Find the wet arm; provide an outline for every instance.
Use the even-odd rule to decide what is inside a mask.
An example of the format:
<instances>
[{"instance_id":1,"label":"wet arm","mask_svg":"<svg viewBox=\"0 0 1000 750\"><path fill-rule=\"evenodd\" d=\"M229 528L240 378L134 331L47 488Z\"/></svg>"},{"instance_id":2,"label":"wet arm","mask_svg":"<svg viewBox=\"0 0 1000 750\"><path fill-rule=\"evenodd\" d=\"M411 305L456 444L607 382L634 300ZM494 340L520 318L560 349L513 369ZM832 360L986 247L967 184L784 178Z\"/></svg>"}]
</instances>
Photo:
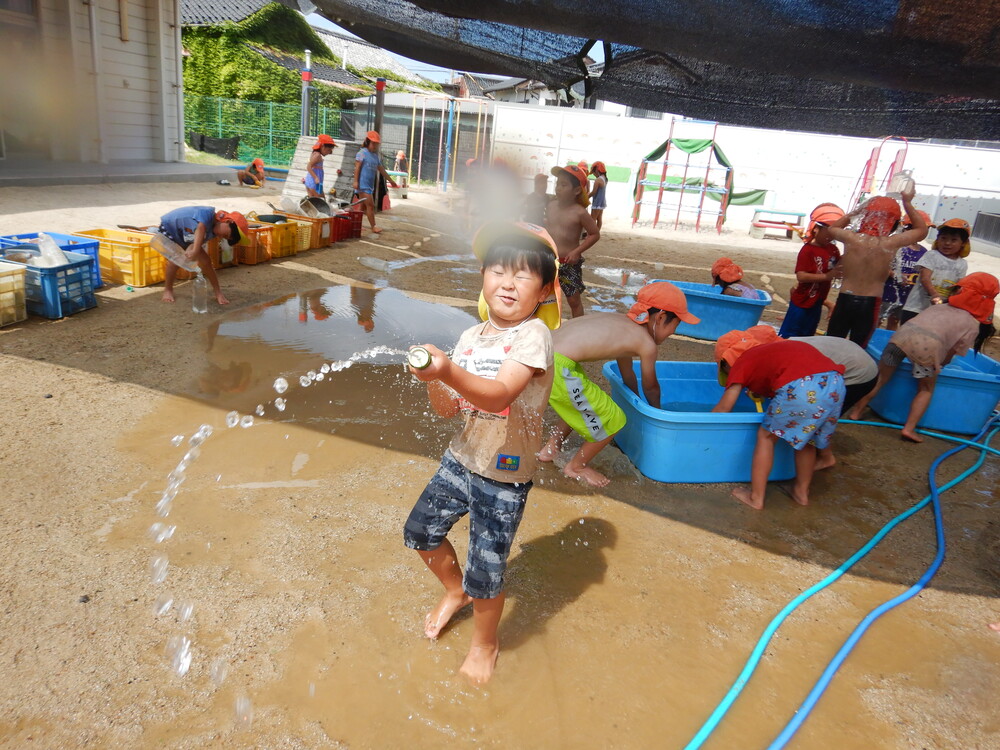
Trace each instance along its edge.
<instances>
[{"instance_id":1,"label":"wet arm","mask_svg":"<svg viewBox=\"0 0 1000 750\"><path fill-rule=\"evenodd\" d=\"M657 409L661 408L661 391L656 372L655 348L654 353L650 356L642 358L640 362L640 368L642 376L642 389L646 400L649 405Z\"/></svg>"},{"instance_id":2,"label":"wet arm","mask_svg":"<svg viewBox=\"0 0 1000 750\"><path fill-rule=\"evenodd\" d=\"M444 417L453 417L459 413L459 403L453 391L445 386L440 381L432 381L427 383L428 396L431 406L438 415Z\"/></svg>"},{"instance_id":3,"label":"wet arm","mask_svg":"<svg viewBox=\"0 0 1000 750\"><path fill-rule=\"evenodd\" d=\"M359 190L359 185L360 175L362 167L362 162L357 160L356 159L355 164L353 180L353 190L357 193Z\"/></svg>"},{"instance_id":4,"label":"wet arm","mask_svg":"<svg viewBox=\"0 0 1000 750\"><path fill-rule=\"evenodd\" d=\"M193 241L185 252L186 256L190 259L193 259L195 254L200 250L202 250L208 232L204 223L199 222L194 234Z\"/></svg>"},{"instance_id":5,"label":"wet arm","mask_svg":"<svg viewBox=\"0 0 1000 750\"><path fill-rule=\"evenodd\" d=\"M728 413L732 411L740 395L742 388L742 384L734 384L727 387L719 401L712 410L713 413Z\"/></svg>"},{"instance_id":6,"label":"wet arm","mask_svg":"<svg viewBox=\"0 0 1000 750\"><path fill-rule=\"evenodd\" d=\"M432 354L432 363L421 371L410 367L412 375L425 382L439 381L443 385L448 386L474 406L484 411L495 413L503 412L521 393L536 373L536 369L509 359L502 364L495 379L486 378L470 373L453 362L439 349L429 344L422 345Z\"/></svg>"}]
</instances>

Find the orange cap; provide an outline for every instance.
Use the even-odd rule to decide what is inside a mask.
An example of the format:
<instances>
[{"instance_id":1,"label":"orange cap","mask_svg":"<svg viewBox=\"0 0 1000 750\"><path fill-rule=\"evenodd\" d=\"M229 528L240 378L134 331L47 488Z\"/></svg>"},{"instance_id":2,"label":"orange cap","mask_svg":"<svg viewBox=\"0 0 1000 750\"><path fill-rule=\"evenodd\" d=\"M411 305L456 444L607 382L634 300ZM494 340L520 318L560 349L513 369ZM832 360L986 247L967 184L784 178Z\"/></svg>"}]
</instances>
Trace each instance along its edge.
<instances>
[{"instance_id":1,"label":"orange cap","mask_svg":"<svg viewBox=\"0 0 1000 750\"><path fill-rule=\"evenodd\" d=\"M379 134L377 131L371 130L366 133L366 139L372 142L377 143L381 143L381 139Z\"/></svg>"},{"instance_id":2,"label":"orange cap","mask_svg":"<svg viewBox=\"0 0 1000 750\"><path fill-rule=\"evenodd\" d=\"M729 258L724 257L717 260L712 266L711 273L713 277L717 277L722 281L726 283L733 283L741 280L743 276L743 269Z\"/></svg>"},{"instance_id":3,"label":"orange cap","mask_svg":"<svg viewBox=\"0 0 1000 750\"><path fill-rule=\"evenodd\" d=\"M576 165L571 165L564 167L553 167L549 172L558 178L560 174L566 173L576 181L581 189L580 193L577 197L577 202L585 208L589 205L589 199L587 193L588 179L587 172Z\"/></svg>"},{"instance_id":4,"label":"orange cap","mask_svg":"<svg viewBox=\"0 0 1000 750\"><path fill-rule=\"evenodd\" d=\"M580 168L584 173L589 173L589 169L588 162L584 160L580 160L576 166Z\"/></svg>"},{"instance_id":5,"label":"orange cap","mask_svg":"<svg viewBox=\"0 0 1000 750\"><path fill-rule=\"evenodd\" d=\"M982 272L975 272L959 280L956 286L957 290L948 297L948 304L967 311L980 323L987 324L992 322L995 305L995 299L1000 291L1000 283L993 275Z\"/></svg>"},{"instance_id":6,"label":"orange cap","mask_svg":"<svg viewBox=\"0 0 1000 750\"><path fill-rule=\"evenodd\" d=\"M716 342L715 351L715 359L717 363L724 361L728 363L731 367L743 353L750 349L760 345L774 342L779 338L777 333L771 326L763 325L759 325L743 330L734 330L722 335Z\"/></svg>"},{"instance_id":7,"label":"orange cap","mask_svg":"<svg viewBox=\"0 0 1000 750\"><path fill-rule=\"evenodd\" d=\"M591 166L590 172L599 172L602 174L606 174L607 170L603 162L601 161L595 161Z\"/></svg>"},{"instance_id":8,"label":"orange cap","mask_svg":"<svg viewBox=\"0 0 1000 750\"><path fill-rule=\"evenodd\" d=\"M626 314L635 321L641 324L646 323L649 317L648 311L653 308L670 312L675 314L683 321L690 324L698 324L701 319L688 312L686 298L683 292L675 285L667 281L658 281L647 284L640 289L637 295L637 300Z\"/></svg>"},{"instance_id":9,"label":"orange cap","mask_svg":"<svg viewBox=\"0 0 1000 750\"><path fill-rule=\"evenodd\" d=\"M939 236L942 229L946 228L960 231L965 233L965 240L960 255L961 259L967 257L971 252L971 244L970 240L971 232L971 228L968 222L959 218L956 218L948 220L937 226ZM937 249L937 238L935 238L934 249Z\"/></svg>"},{"instance_id":10,"label":"orange cap","mask_svg":"<svg viewBox=\"0 0 1000 750\"><path fill-rule=\"evenodd\" d=\"M901 210L898 202L894 199L882 196L878 196L872 199L864 206L859 231L862 234L879 237L889 235L901 217Z\"/></svg>"},{"instance_id":11,"label":"orange cap","mask_svg":"<svg viewBox=\"0 0 1000 750\"><path fill-rule=\"evenodd\" d=\"M331 136L324 134L319 135L315 144L312 150L314 151L318 151L324 146L328 145L336 149L336 144L334 140Z\"/></svg>"},{"instance_id":12,"label":"orange cap","mask_svg":"<svg viewBox=\"0 0 1000 750\"><path fill-rule=\"evenodd\" d=\"M263 168L264 164L263 160L260 158L255 158L252 163L253 166L255 166Z\"/></svg>"},{"instance_id":13,"label":"orange cap","mask_svg":"<svg viewBox=\"0 0 1000 750\"><path fill-rule=\"evenodd\" d=\"M237 237L230 236L229 240L231 245L242 244L249 244L249 225L247 220L243 214L239 212L216 211L216 220L227 222L236 227L237 233Z\"/></svg>"},{"instance_id":14,"label":"orange cap","mask_svg":"<svg viewBox=\"0 0 1000 750\"><path fill-rule=\"evenodd\" d=\"M928 228L934 227L929 214L919 209L915 211L924 221ZM908 214L904 213L901 220L903 225L912 225L913 222Z\"/></svg>"},{"instance_id":15,"label":"orange cap","mask_svg":"<svg viewBox=\"0 0 1000 750\"><path fill-rule=\"evenodd\" d=\"M526 237L537 240L553 252L558 272L559 263L556 245L546 230L539 226L524 222L514 223L499 221L485 223L477 232L473 239L472 248L475 255L482 262L493 245L505 238L521 238ZM561 288L557 280L553 285L553 294L540 304L535 314L550 330L555 330L561 325L561 309L562 297ZM477 309L482 320L488 320L488 308L485 298L481 291Z\"/></svg>"},{"instance_id":16,"label":"orange cap","mask_svg":"<svg viewBox=\"0 0 1000 750\"><path fill-rule=\"evenodd\" d=\"M835 204L831 203L824 203L816 207L810 214L810 218L803 239L810 243L815 236L815 227L817 222L830 223L844 217L844 211Z\"/></svg>"}]
</instances>

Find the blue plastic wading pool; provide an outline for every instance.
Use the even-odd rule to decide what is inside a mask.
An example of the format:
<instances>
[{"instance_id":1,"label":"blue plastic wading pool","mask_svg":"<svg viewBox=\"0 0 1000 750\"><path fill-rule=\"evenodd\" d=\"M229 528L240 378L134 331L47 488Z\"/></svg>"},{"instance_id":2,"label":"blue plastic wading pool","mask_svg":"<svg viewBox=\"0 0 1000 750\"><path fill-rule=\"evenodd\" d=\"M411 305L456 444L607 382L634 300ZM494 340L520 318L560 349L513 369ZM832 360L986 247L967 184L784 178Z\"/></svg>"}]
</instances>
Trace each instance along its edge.
<instances>
[{"instance_id":1,"label":"blue plastic wading pool","mask_svg":"<svg viewBox=\"0 0 1000 750\"><path fill-rule=\"evenodd\" d=\"M626 412L627 424L615 437L616 443L643 475L656 481L678 483L741 482L750 481L751 460L759 426L763 416L743 391L732 413L714 413L710 411L722 396L723 389L717 382L717 369L715 363L660 361L656 366L662 401L668 409L654 409L624 385L616 362L607 362L602 371L610 383L612 399ZM769 480L784 480L795 476L793 448L780 439L775 446L775 461ZM634 368L641 385L638 362Z\"/></svg>"},{"instance_id":2,"label":"blue plastic wading pool","mask_svg":"<svg viewBox=\"0 0 1000 750\"><path fill-rule=\"evenodd\" d=\"M701 319L700 323L692 325L681 321L676 333L698 339L713 340L734 329L745 329L758 324L764 308L770 303L772 298L766 291L757 290L758 300L721 294L721 287L706 284L668 280L684 292L690 312Z\"/></svg>"},{"instance_id":3,"label":"blue plastic wading pool","mask_svg":"<svg viewBox=\"0 0 1000 750\"><path fill-rule=\"evenodd\" d=\"M1000 397L1000 363L982 354L976 354L971 350L965 355L954 359L939 374L930 405L918 426L926 429L965 434L976 434L996 408ZM874 411L886 420L897 423L905 423L913 397L917 391L916 379L912 375L911 363L907 358L870 403ZM868 346L868 352L878 361L893 332L883 329L876 329Z\"/></svg>"}]
</instances>

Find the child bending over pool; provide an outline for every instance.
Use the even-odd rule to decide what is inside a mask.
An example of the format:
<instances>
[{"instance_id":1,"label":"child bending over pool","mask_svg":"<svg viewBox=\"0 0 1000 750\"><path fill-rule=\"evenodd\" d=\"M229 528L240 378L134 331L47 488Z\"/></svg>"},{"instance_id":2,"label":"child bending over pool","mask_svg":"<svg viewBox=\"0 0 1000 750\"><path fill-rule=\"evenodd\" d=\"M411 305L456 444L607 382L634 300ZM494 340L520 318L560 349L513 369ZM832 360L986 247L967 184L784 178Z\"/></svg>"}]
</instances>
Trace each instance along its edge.
<instances>
[{"instance_id":1,"label":"child bending over pool","mask_svg":"<svg viewBox=\"0 0 1000 750\"><path fill-rule=\"evenodd\" d=\"M555 375L549 403L559 417L559 423L539 457L541 461L552 462L571 431L575 431L585 440L584 444L563 469L565 476L584 480L593 486L604 487L611 480L588 465L591 461L626 423L625 414L607 393L589 379L578 363L617 359L623 382L655 408L660 409L660 389L655 369L659 345L673 334L681 321L697 324L700 320L689 313L684 293L670 282L648 283L638 291L637 301L627 313L595 313L566 321L553 335L555 354ZM641 394L633 367L633 360L639 357L642 380Z\"/></svg>"},{"instance_id":2,"label":"child bending over pool","mask_svg":"<svg viewBox=\"0 0 1000 750\"><path fill-rule=\"evenodd\" d=\"M719 381L726 389L712 412L731 412L744 387L753 395L771 399L757 435L751 466L751 487L738 487L732 493L735 498L755 509L763 509L768 477L772 469L776 442L780 439L789 443L795 451L796 475L789 492L793 500L800 505L808 505L811 481L815 470L827 467L817 462L817 451L828 447L840 414L845 394L843 368L808 344L796 341L774 340L773 329L767 326L756 326L746 331L731 331L717 341L715 354L719 369ZM831 452L827 460L834 460Z\"/></svg>"},{"instance_id":3,"label":"child bending over pool","mask_svg":"<svg viewBox=\"0 0 1000 750\"><path fill-rule=\"evenodd\" d=\"M435 640L456 612L471 603L474 623L471 647L459 671L477 685L486 682L492 675L499 652L497 629L506 598L503 587L506 564L537 466L536 455L542 443L542 416L551 390L553 368L552 329L559 327L560 315L555 244L544 230L531 224L486 224L473 239L473 250L482 263L483 284L480 299L481 322L463 332L450 358L433 345L423 345L433 357L427 367L410 371L427 384L431 406L442 416L462 415L465 422L446 450L439 469L418 499L404 526L404 543L416 551L445 588L444 596L424 620L424 635ZM467 513L470 517L469 541L464 577L453 546L446 536L454 524Z\"/></svg>"},{"instance_id":4,"label":"child bending over pool","mask_svg":"<svg viewBox=\"0 0 1000 750\"><path fill-rule=\"evenodd\" d=\"M743 269L730 259L724 257L717 260L713 265L711 271L713 279L713 285L719 285L722 289L721 293L726 295L758 300L759 296L755 287L747 282L743 281Z\"/></svg>"},{"instance_id":5,"label":"child bending over pool","mask_svg":"<svg viewBox=\"0 0 1000 750\"><path fill-rule=\"evenodd\" d=\"M917 380L917 390L901 433L902 439L912 442L923 442L916 430L930 403L939 373L955 356L962 356L971 348L978 353L985 342L996 333L992 321L996 297L1000 291L1000 283L992 274L977 272L962 278L944 304L932 305L902 325L886 345L879 363L878 380L873 390L856 404L846 416L857 420L867 405L892 376L904 357L911 359L913 375Z\"/></svg>"}]
</instances>

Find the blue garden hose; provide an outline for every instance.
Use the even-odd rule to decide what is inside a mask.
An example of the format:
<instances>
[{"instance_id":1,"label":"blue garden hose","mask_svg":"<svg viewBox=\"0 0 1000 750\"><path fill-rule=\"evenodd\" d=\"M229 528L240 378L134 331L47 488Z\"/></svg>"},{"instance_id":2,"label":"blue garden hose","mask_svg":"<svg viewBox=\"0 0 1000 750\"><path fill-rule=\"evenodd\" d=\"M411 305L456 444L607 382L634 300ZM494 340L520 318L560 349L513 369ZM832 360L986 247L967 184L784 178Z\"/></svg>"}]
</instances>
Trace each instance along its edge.
<instances>
[{"instance_id":1,"label":"blue garden hose","mask_svg":"<svg viewBox=\"0 0 1000 750\"><path fill-rule=\"evenodd\" d=\"M741 692L759 663L772 636L791 612L815 594L831 585L866 555L896 526L933 501L938 539L938 554L930 568L911 589L869 613L831 662L799 710L768 750L782 748L798 729L828 685L840 665L871 623L883 613L914 596L924 587L940 566L944 553L944 536L938 499L939 492L950 489L979 469L988 453L1000 454L999 452L978 441L1000 417L995 414L972 441L920 430L918 432L961 444L936 458L929 470L931 494L887 523L861 548L824 579L800 594L787 604L766 627L734 684L691 741L685 746L685 750L696 750L709 738ZM976 463L954 479L939 488L934 479L937 467L946 458L970 446L978 448L981 453ZM878 422L840 420L844 423L868 425L901 429L900 425ZM987 443L1000 431L1000 427L995 427L986 439Z\"/></svg>"}]
</instances>

